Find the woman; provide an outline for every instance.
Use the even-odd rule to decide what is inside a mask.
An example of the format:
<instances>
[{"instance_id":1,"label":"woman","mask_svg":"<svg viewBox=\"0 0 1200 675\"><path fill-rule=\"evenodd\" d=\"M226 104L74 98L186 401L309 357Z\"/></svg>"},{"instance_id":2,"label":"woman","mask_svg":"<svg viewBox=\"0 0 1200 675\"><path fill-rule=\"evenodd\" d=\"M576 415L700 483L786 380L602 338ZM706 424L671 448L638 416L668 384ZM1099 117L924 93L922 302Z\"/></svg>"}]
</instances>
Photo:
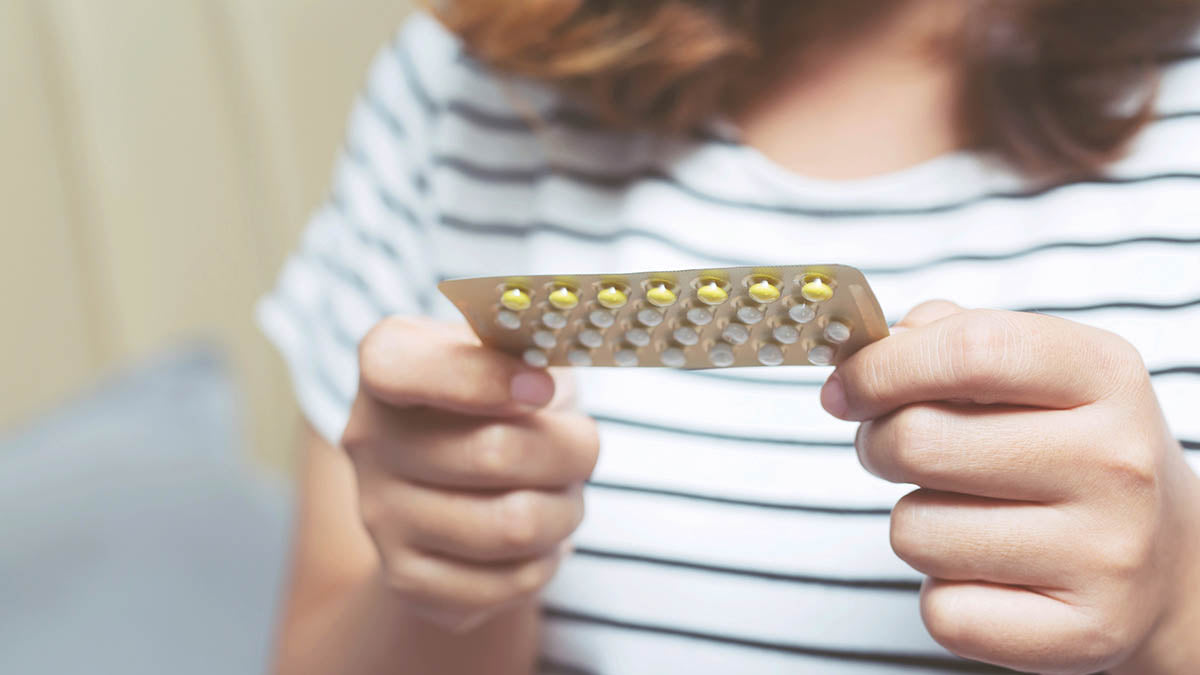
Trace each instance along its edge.
<instances>
[{"instance_id":1,"label":"woman","mask_svg":"<svg viewBox=\"0 0 1200 675\"><path fill-rule=\"evenodd\" d=\"M1200 16L1195 3L1116 0L829 2L746 1L451 0L416 18L378 59L354 119L334 190L259 316L289 362L309 422L295 567L279 652L280 673L672 673L1085 672L1192 673L1200 648L1200 483L1196 476L1200 358L1200 60L1188 57ZM864 268L898 330L826 375L799 369L696 373L652 370L541 372L478 345L433 288L439 278L807 262L844 262Z\"/></svg>"}]
</instances>

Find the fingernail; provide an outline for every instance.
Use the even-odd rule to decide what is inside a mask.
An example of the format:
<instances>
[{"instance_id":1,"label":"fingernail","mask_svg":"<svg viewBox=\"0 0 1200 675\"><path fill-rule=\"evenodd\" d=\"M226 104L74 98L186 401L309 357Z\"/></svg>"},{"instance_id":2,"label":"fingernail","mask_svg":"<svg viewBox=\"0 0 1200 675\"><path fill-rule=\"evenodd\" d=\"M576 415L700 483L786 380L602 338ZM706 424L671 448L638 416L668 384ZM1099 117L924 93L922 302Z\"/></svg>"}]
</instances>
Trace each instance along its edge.
<instances>
[{"instance_id":1,"label":"fingernail","mask_svg":"<svg viewBox=\"0 0 1200 675\"><path fill-rule=\"evenodd\" d=\"M522 372L513 377L510 387L511 395L515 401L529 406L540 407L549 403L554 396L554 382L546 372L538 372Z\"/></svg>"},{"instance_id":2,"label":"fingernail","mask_svg":"<svg viewBox=\"0 0 1200 675\"><path fill-rule=\"evenodd\" d=\"M836 417L844 419L848 409L848 405L845 394L844 388L836 372L826 382L821 391L820 398L822 406L831 414Z\"/></svg>"}]
</instances>

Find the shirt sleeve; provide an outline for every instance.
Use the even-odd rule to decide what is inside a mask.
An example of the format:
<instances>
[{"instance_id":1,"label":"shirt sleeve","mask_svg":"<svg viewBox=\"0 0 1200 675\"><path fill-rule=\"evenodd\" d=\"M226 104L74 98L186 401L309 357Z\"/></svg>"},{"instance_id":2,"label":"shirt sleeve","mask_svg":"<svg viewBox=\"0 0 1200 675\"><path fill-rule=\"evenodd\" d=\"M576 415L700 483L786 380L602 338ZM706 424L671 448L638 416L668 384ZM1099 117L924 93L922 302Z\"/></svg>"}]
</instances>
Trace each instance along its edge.
<instances>
[{"instance_id":1,"label":"shirt sleeve","mask_svg":"<svg viewBox=\"0 0 1200 675\"><path fill-rule=\"evenodd\" d=\"M357 347L363 336L385 316L428 313L436 287L436 272L431 267L431 226L436 217L427 194L434 106L415 75L413 43L420 41L432 18L419 16L408 23L395 40L375 57L364 89L354 107L328 199L311 218L297 250L287 260L274 289L259 301L256 312L259 326L285 359L302 412L324 438L336 444L344 430L358 382Z\"/></svg>"}]
</instances>

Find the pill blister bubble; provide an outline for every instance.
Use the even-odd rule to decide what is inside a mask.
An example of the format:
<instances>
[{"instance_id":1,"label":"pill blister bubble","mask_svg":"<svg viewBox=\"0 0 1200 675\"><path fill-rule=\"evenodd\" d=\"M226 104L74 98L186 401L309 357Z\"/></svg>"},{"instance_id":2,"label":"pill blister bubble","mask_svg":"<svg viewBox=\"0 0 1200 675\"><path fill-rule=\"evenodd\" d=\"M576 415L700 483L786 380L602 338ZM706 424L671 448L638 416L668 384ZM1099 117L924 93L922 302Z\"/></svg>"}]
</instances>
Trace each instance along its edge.
<instances>
[{"instance_id":1,"label":"pill blister bubble","mask_svg":"<svg viewBox=\"0 0 1200 675\"><path fill-rule=\"evenodd\" d=\"M831 342L837 344L842 344L849 340L851 333L851 328L846 324L839 321L831 321L826 327L824 333L826 339Z\"/></svg>"},{"instance_id":2,"label":"pill blister bubble","mask_svg":"<svg viewBox=\"0 0 1200 675\"><path fill-rule=\"evenodd\" d=\"M783 364L784 360L784 355L782 350L777 344L767 343L761 346L757 352L757 356L760 363L765 366L778 366Z\"/></svg>"},{"instance_id":3,"label":"pill blister bubble","mask_svg":"<svg viewBox=\"0 0 1200 675\"><path fill-rule=\"evenodd\" d=\"M520 330L522 322L520 316L514 312L505 309L498 312L496 318L496 324L502 328L508 330Z\"/></svg>"},{"instance_id":4,"label":"pill blister bubble","mask_svg":"<svg viewBox=\"0 0 1200 675\"><path fill-rule=\"evenodd\" d=\"M709 357L710 363L714 366L723 368L731 366L735 361L735 356L732 349L728 344L718 343L713 346L709 351Z\"/></svg>"},{"instance_id":5,"label":"pill blister bubble","mask_svg":"<svg viewBox=\"0 0 1200 675\"><path fill-rule=\"evenodd\" d=\"M722 338L731 344L736 345L741 345L748 341L749 337L749 330L744 324L730 323L722 332Z\"/></svg>"},{"instance_id":6,"label":"pill blister bubble","mask_svg":"<svg viewBox=\"0 0 1200 675\"><path fill-rule=\"evenodd\" d=\"M557 339L554 333L544 330L539 330L532 333L532 342L538 347L544 350L552 350L557 344Z\"/></svg>"},{"instance_id":7,"label":"pill blister bubble","mask_svg":"<svg viewBox=\"0 0 1200 675\"><path fill-rule=\"evenodd\" d=\"M746 324L752 325L761 321L764 317L762 310L751 306L743 306L737 310L737 316L740 321Z\"/></svg>"},{"instance_id":8,"label":"pill blister bubble","mask_svg":"<svg viewBox=\"0 0 1200 675\"><path fill-rule=\"evenodd\" d=\"M663 365L673 368L680 368L686 365L686 356L683 350L673 347L663 351L661 358Z\"/></svg>"},{"instance_id":9,"label":"pill blister bubble","mask_svg":"<svg viewBox=\"0 0 1200 675\"><path fill-rule=\"evenodd\" d=\"M696 330L688 326L681 326L673 332L674 339L680 344L686 346L693 346L699 343L699 336Z\"/></svg>"},{"instance_id":10,"label":"pill blister bubble","mask_svg":"<svg viewBox=\"0 0 1200 675\"><path fill-rule=\"evenodd\" d=\"M604 342L603 336L600 332L590 329L579 332L578 339L580 344L590 349L594 349L603 346Z\"/></svg>"},{"instance_id":11,"label":"pill blister bubble","mask_svg":"<svg viewBox=\"0 0 1200 675\"><path fill-rule=\"evenodd\" d=\"M567 317L563 314L556 312L547 312L542 317L542 322L545 327L552 330L559 330L565 327L567 323Z\"/></svg>"},{"instance_id":12,"label":"pill blister bubble","mask_svg":"<svg viewBox=\"0 0 1200 675\"><path fill-rule=\"evenodd\" d=\"M615 318L611 312L601 309L597 309L589 313L589 320L592 325L598 328L607 328L613 325Z\"/></svg>"},{"instance_id":13,"label":"pill blister bubble","mask_svg":"<svg viewBox=\"0 0 1200 675\"><path fill-rule=\"evenodd\" d=\"M513 311L523 311L529 308L532 304L532 298L528 292L521 288L514 287L505 290L501 297L501 304L506 308Z\"/></svg>"},{"instance_id":14,"label":"pill blister bubble","mask_svg":"<svg viewBox=\"0 0 1200 675\"><path fill-rule=\"evenodd\" d=\"M579 298L575 291L567 287L559 287L550 294L548 298L550 304L556 308L564 311L574 309L579 303Z\"/></svg>"},{"instance_id":15,"label":"pill blister bubble","mask_svg":"<svg viewBox=\"0 0 1200 675\"><path fill-rule=\"evenodd\" d=\"M618 309L624 306L628 301L628 296L623 290L615 286L607 286L600 291L597 296L597 301L602 306L609 309Z\"/></svg>"},{"instance_id":16,"label":"pill blister bubble","mask_svg":"<svg viewBox=\"0 0 1200 675\"><path fill-rule=\"evenodd\" d=\"M649 308L644 308L637 313L637 320L644 326L651 328L656 327L662 323L663 319L663 315L655 309Z\"/></svg>"},{"instance_id":17,"label":"pill blister bubble","mask_svg":"<svg viewBox=\"0 0 1200 675\"><path fill-rule=\"evenodd\" d=\"M523 355L524 360L529 366L537 368L544 368L548 366L549 360L545 352L540 349L530 348L525 351Z\"/></svg>"},{"instance_id":18,"label":"pill blister bubble","mask_svg":"<svg viewBox=\"0 0 1200 675\"><path fill-rule=\"evenodd\" d=\"M625 334L625 340L635 347L645 347L649 345L651 341L651 336L646 330L639 328L635 328L628 330Z\"/></svg>"},{"instance_id":19,"label":"pill blister bubble","mask_svg":"<svg viewBox=\"0 0 1200 675\"><path fill-rule=\"evenodd\" d=\"M812 305L804 304L798 304L791 307L788 311L789 318L793 321L799 324L806 324L812 321L816 315L816 310Z\"/></svg>"},{"instance_id":20,"label":"pill blister bubble","mask_svg":"<svg viewBox=\"0 0 1200 675\"><path fill-rule=\"evenodd\" d=\"M777 342L787 345L795 344L799 340L800 332L796 327L788 324L782 324L773 328L772 335Z\"/></svg>"},{"instance_id":21,"label":"pill blister bubble","mask_svg":"<svg viewBox=\"0 0 1200 675\"><path fill-rule=\"evenodd\" d=\"M614 353L614 361L618 366L625 367L632 367L638 365L638 358L635 351L630 349L622 349Z\"/></svg>"},{"instance_id":22,"label":"pill blister bubble","mask_svg":"<svg viewBox=\"0 0 1200 675\"><path fill-rule=\"evenodd\" d=\"M587 367L592 365L592 358L589 351L580 349L576 349L568 352L567 357L567 361L571 366L580 367Z\"/></svg>"},{"instance_id":23,"label":"pill blister bubble","mask_svg":"<svg viewBox=\"0 0 1200 675\"><path fill-rule=\"evenodd\" d=\"M706 308L697 307L688 310L686 317L688 321L698 326L705 326L711 323L713 319L712 311Z\"/></svg>"},{"instance_id":24,"label":"pill blister bubble","mask_svg":"<svg viewBox=\"0 0 1200 675\"><path fill-rule=\"evenodd\" d=\"M835 349L830 345L817 345L809 350L808 357L811 364L819 366L826 366L831 365L835 355Z\"/></svg>"}]
</instances>

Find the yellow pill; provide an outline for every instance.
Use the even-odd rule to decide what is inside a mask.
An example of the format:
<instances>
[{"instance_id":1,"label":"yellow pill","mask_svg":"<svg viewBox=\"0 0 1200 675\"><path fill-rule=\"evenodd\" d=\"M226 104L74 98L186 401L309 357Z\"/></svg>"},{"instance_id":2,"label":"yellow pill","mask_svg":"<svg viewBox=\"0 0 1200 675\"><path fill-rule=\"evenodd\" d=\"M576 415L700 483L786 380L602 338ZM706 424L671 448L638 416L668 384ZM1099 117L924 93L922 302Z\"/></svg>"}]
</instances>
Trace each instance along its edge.
<instances>
[{"instance_id":1,"label":"yellow pill","mask_svg":"<svg viewBox=\"0 0 1200 675\"><path fill-rule=\"evenodd\" d=\"M501 304L508 309L514 311L522 311L528 309L532 303L532 298L527 292L520 288L510 288L503 293L501 300Z\"/></svg>"},{"instance_id":2,"label":"yellow pill","mask_svg":"<svg viewBox=\"0 0 1200 675\"><path fill-rule=\"evenodd\" d=\"M570 310L576 307L579 303L579 299L576 293L567 287L560 287L549 295L549 302L556 308L562 310Z\"/></svg>"},{"instance_id":3,"label":"yellow pill","mask_svg":"<svg viewBox=\"0 0 1200 675\"><path fill-rule=\"evenodd\" d=\"M727 300L728 295L724 288L715 282L710 282L700 287L697 291L697 297L705 304L714 306L719 305Z\"/></svg>"},{"instance_id":4,"label":"yellow pill","mask_svg":"<svg viewBox=\"0 0 1200 675\"><path fill-rule=\"evenodd\" d=\"M646 296L648 301L656 307L666 307L675 303L677 299L676 294L665 284L658 284L649 290Z\"/></svg>"},{"instance_id":5,"label":"yellow pill","mask_svg":"<svg viewBox=\"0 0 1200 675\"><path fill-rule=\"evenodd\" d=\"M780 291L777 287L766 280L762 280L753 284L749 289L749 293L752 298L757 301L764 304L776 301L780 296Z\"/></svg>"},{"instance_id":6,"label":"yellow pill","mask_svg":"<svg viewBox=\"0 0 1200 675\"><path fill-rule=\"evenodd\" d=\"M622 307L627 303L628 298L625 292L614 286L609 286L600 291L597 296L597 301L604 307L610 309L617 309Z\"/></svg>"},{"instance_id":7,"label":"yellow pill","mask_svg":"<svg viewBox=\"0 0 1200 675\"><path fill-rule=\"evenodd\" d=\"M832 298L834 294L833 289L820 278L815 278L805 283L801 290L802 296L807 300L814 303L826 301Z\"/></svg>"}]
</instances>

